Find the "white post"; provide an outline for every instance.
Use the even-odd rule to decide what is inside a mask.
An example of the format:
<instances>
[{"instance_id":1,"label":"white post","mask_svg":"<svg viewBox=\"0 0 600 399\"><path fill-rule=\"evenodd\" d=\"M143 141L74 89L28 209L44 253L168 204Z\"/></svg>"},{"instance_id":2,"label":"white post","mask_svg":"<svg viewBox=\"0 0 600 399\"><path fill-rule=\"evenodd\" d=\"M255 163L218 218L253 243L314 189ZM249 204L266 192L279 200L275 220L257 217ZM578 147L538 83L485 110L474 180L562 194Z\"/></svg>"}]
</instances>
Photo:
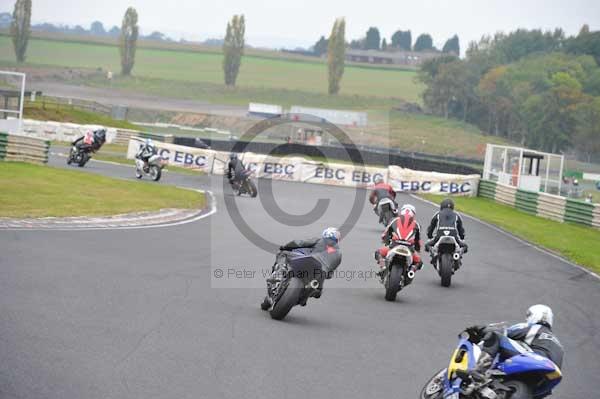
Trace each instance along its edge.
<instances>
[{"instance_id":1,"label":"white post","mask_svg":"<svg viewBox=\"0 0 600 399\"><path fill-rule=\"evenodd\" d=\"M22 133L22 122L23 116L24 98L26 74L22 74L21 95L20 94L19 107L19 114L18 129L18 133Z\"/></svg>"},{"instance_id":2,"label":"white post","mask_svg":"<svg viewBox=\"0 0 600 399\"><path fill-rule=\"evenodd\" d=\"M548 160L546 167L546 175L544 188L544 192L548 193L547 186L548 186L549 174L549 170L551 165L552 155L550 154L549 153ZM560 193L560 187L559 189L559 195Z\"/></svg>"},{"instance_id":3,"label":"white post","mask_svg":"<svg viewBox=\"0 0 600 399\"><path fill-rule=\"evenodd\" d=\"M517 181L516 187L519 188L521 180L521 177L523 165L523 150L522 148L520 149L519 162L518 172Z\"/></svg>"},{"instance_id":4,"label":"white post","mask_svg":"<svg viewBox=\"0 0 600 399\"><path fill-rule=\"evenodd\" d=\"M560 158L561 159L560 164L559 176L558 185L558 192L560 196L563 173L564 159L564 155L561 155Z\"/></svg>"}]
</instances>

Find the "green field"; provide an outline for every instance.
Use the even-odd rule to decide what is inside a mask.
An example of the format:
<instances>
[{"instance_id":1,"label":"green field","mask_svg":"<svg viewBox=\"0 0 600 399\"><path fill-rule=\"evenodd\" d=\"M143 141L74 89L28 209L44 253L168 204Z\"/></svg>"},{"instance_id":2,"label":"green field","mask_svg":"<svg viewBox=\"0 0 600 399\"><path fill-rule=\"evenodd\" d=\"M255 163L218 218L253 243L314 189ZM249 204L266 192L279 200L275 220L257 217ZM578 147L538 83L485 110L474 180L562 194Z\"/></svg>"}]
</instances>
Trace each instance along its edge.
<instances>
[{"instance_id":1,"label":"green field","mask_svg":"<svg viewBox=\"0 0 600 399\"><path fill-rule=\"evenodd\" d=\"M68 170L51 167L14 162L0 162L0 186L4 189L0 190L0 217L27 217L108 215L173 208L202 208L205 203L205 194L179 188L135 181L115 179L74 170Z\"/></svg>"},{"instance_id":2,"label":"green field","mask_svg":"<svg viewBox=\"0 0 600 399\"><path fill-rule=\"evenodd\" d=\"M296 90L312 93L326 94L327 84L327 69L325 63L249 56L244 56L237 84L242 87ZM218 53L139 48L136 54L136 63L133 72L135 76L187 82L223 84L222 55ZM27 53L27 62L31 64L80 68L100 68L120 72L119 47L100 44L34 39L30 39ZM411 71L351 66L346 66L341 94L390 98L399 98L411 101L418 101L421 88L414 80L415 72ZM12 44L8 36L0 36L0 61L11 62L15 60Z\"/></svg>"},{"instance_id":3,"label":"green field","mask_svg":"<svg viewBox=\"0 0 600 399\"><path fill-rule=\"evenodd\" d=\"M456 197L455 201L457 210L498 226L528 241L554 251L576 263L585 266L598 273L600 272L600 230L593 228L570 223L562 223L531 215L506 205L499 204L491 200L477 197L476 198ZM423 195L428 200L438 203L445 197L434 195Z\"/></svg>"}]
</instances>

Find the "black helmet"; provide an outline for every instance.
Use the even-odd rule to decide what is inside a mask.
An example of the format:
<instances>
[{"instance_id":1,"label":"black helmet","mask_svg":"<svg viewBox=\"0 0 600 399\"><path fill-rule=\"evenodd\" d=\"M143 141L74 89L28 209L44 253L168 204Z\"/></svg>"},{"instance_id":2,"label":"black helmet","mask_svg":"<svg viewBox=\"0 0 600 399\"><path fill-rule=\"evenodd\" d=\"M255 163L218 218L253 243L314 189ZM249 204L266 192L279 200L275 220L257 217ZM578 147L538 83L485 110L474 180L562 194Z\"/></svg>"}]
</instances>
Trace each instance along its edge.
<instances>
[{"instance_id":1,"label":"black helmet","mask_svg":"<svg viewBox=\"0 0 600 399\"><path fill-rule=\"evenodd\" d=\"M454 210L454 203L452 199L448 198L445 198L440 204L440 210L442 210L446 208L450 208L450 209Z\"/></svg>"},{"instance_id":2,"label":"black helmet","mask_svg":"<svg viewBox=\"0 0 600 399\"><path fill-rule=\"evenodd\" d=\"M237 159L237 154L232 152L229 157L232 160Z\"/></svg>"},{"instance_id":3,"label":"black helmet","mask_svg":"<svg viewBox=\"0 0 600 399\"><path fill-rule=\"evenodd\" d=\"M100 129L95 132L96 136L102 140L105 140L106 136L106 129Z\"/></svg>"}]
</instances>

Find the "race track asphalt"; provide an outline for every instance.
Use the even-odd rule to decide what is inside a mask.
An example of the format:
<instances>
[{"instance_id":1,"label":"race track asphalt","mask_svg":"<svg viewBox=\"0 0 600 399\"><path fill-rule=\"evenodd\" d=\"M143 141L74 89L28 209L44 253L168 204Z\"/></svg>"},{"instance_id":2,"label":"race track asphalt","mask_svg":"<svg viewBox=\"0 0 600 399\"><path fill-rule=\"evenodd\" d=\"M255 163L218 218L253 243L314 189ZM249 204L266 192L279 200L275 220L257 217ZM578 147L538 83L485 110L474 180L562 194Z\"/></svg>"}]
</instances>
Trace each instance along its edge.
<instances>
[{"instance_id":1,"label":"race track asphalt","mask_svg":"<svg viewBox=\"0 0 600 399\"><path fill-rule=\"evenodd\" d=\"M213 190L217 203L217 213L195 223L159 229L102 231L0 231L0 398L80 399L107 398L415 398L428 377L447 364L459 331L470 324L498 321L520 322L528 305L544 302L555 309L555 330L565 348L564 380L553 397L569 399L597 398L600 390L600 282L584 272L475 221L465 220L470 250L450 289L441 287L437 276L428 263L394 304L384 301L383 288L371 279L349 278L350 272L373 270L373 251L379 244L379 226L366 203L354 228L342 241L343 260L339 277L329 281L322 298L294 308L284 322L273 321L258 305L264 293L261 271L270 267L274 255L256 247L239 232L224 206L222 178L166 173L161 183ZM366 196L366 191L275 181L272 196L282 209L298 215L309 211L320 197L332 201L320 220L307 226L290 227L272 220L258 199L240 198L236 200L247 223L263 237L278 243L317 234L327 225L339 225L349 213L355 194ZM133 179L133 167L91 162L84 171ZM399 201L415 204L421 224L426 224L435 208L405 195ZM64 158L51 157L51 165L64 165ZM223 278L214 278L216 269L223 270ZM271 195L261 191L264 201Z\"/></svg>"}]
</instances>

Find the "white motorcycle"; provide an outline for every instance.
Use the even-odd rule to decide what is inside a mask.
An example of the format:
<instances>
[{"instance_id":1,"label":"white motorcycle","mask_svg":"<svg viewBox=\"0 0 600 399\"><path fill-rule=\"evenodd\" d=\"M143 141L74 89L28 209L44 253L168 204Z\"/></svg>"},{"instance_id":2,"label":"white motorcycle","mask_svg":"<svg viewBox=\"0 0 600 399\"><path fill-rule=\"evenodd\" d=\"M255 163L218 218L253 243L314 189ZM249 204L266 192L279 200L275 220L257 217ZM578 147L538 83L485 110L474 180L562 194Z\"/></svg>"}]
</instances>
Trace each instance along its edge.
<instances>
[{"instance_id":1,"label":"white motorcycle","mask_svg":"<svg viewBox=\"0 0 600 399\"><path fill-rule=\"evenodd\" d=\"M395 201L390 198L383 198L375 205L373 209L376 215L379 216L379 222L385 226L388 226L394 218L394 212L397 208Z\"/></svg>"},{"instance_id":2,"label":"white motorcycle","mask_svg":"<svg viewBox=\"0 0 600 399\"><path fill-rule=\"evenodd\" d=\"M402 242L396 242L394 247L390 249L384 261L386 267L382 270L381 277L381 282L384 286L386 291L385 298L388 301L395 301L398 292L411 283L415 276L415 272L411 266L413 258L412 252L409 245Z\"/></svg>"},{"instance_id":3,"label":"white motorcycle","mask_svg":"<svg viewBox=\"0 0 600 399\"><path fill-rule=\"evenodd\" d=\"M462 263L462 258L465 250L460 246L455 237L452 236L448 230L444 230L444 235L440 237L435 245L430 248L430 254L432 258L432 263L441 278L441 285L448 288L451 284L451 280L453 275L460 267Z\"/></svg>"},{"instance_id":4,"label":"white motorcycle","mask_svg":"<svg viewBox=\"0 0 600 399\"><path fill-rule=\"evenodd\" d=\"M162 170L165 166L165 162L160 155L156 154L151 156L148 160L147 166L142 159L136 159L136 169L135 173L137 178L140 179L145 175L150 177L154 181L159 181L162 174Z\"/></svg>"}]
</instances>

